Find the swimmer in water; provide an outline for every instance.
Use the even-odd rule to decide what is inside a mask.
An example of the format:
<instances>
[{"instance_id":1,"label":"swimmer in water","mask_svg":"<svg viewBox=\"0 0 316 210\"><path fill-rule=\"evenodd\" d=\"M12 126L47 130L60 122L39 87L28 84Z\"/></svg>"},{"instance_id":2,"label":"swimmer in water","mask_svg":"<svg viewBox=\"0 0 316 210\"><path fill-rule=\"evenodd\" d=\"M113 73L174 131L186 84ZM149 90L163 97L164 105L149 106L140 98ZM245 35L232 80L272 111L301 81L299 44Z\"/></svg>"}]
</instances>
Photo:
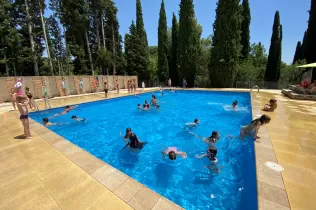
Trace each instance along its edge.
<instances>
[{"instance_id":1,"label":"swimmer in water","mask_svg":"<svg viewBox=\"0 0 316 210\"><path fill-rule=\"evenodd\" d=\"M150 109L150 105L149 105L147 100L145 100L145 103L143 105L143 110L149 110Z\"/></svg>"},{"instance_id":2,"label":"swimmer in water","mask_svg":"<svg viewBox=\"0 0 316 210\"><path fill-rule=\"evenodd\" d=\"M56 123L52 123L48 121L50 120L47 118L43 118L43 124L47 127L57 125Z\"/></svg>"},{"instance_id":3,"label":"swimmer in water","mask_svg":"<svg viewBox=\"0 0 316 210\"><path fill-rule=\"evenodd\" d=\"M162 154L163 159L165 155L169 155L168 156L170 160L175 160L177 156L181 156L183 159L187 158L187 154L184 152L178 151L176 147L168 147L168 149L166 150L164 150L163 149Z\"/></svg>"},{"instance_id":4,"label":"swimmer in water","mask_svg":"<svg viewBox=\"0 0 316 210\"><path fill-rule=\"evenodd\" d=\"M197 127L200 123L200 121L197 117L196 120L195 118L193 122L189 122L185 124L185 128L193 127Z\"/></svg>"},{"instance_id":5,"label":"swimmer in water","mask_svg":"<svg viewBox=\"0 0 316 210\"><path fill-rule=\"evenodd\" d=\"M74 106L67 105L64 110L64 111L54 115L55 116L63 115L66 114L71 110L76 109L74 108L78 107L78 105Z\"/></svg>"},{"instance_id":6,"label":"swimmer in water","mask_svg":"<svg viewBox=\"0 0 316 210\"><path fill-rule=\"evenodd\" d=\"M207 168L209 168L213 171L217 172L218 173L220 172L220 168L218 167L217 166L218 159L216 158L217 154L217 149L213 146L215 145L211 145L207 150L205 154L201 155L196 155L196 158L202 158L207 157L208 159L212 164L212 165Z\"/></svg>"},{"instance_id":7,"label":"swimmer in water","mask_svg":"<svg viewBox=\"0 0 316 210\"><path fill-rule=\"evenodd\" d=\"M78 117L74 115L70 118L79 122L86 121L86 119L82 118L78 118Z\"/></svg>"},{"instance_id":8,"label":"swimmer in water","mask_svg":"<svg viewBox=\"0 0 316 210\"><path fill-rule=\"evenodd\" d=\"M277 100L273 99L270 99L269 104L265 104L263 109L261 110L263 111L274 112L274 111L277 107Z\"/></svg>"},{"instance_id":9,"label":"swimmer in water","mask_svg":"<svg viewBox=\"0 0 316 210\"><path fill-rule=\"evenodd\" d=\"M232 108L235 110L238 104L238 101L234 101L232 104Z\"/></svg>"},{"instance_id":10,"label":"swimmer in water","mask_svg":"<svg viewBox=\"0 0 316 210\"><path fill-rule=\"evenodd\" d=\"M141 104L137 104L137 108L141 110L142 110Z\"/></svg>"},{"instance_id":11,"label":"swimmer in water","mask_svg":"<svg viewBox=\"0 0 316 210\"><path fill-rule=\"evenodd\" d=\"M157 107L159 110L160 106L158 103L158 100L154 94L153 93L150 103L151 105Z\"/></svg>"},{"instance_id":12,"label":"swimmer in water","mask_svg":"<svg viewBox=\"0 0 316 210\"><path fill-rule=\"evenodd\" d=\"M269 123L270 123L271 119L268 115L262 115L261 117L254 120L249 124L248 125L243 127L240 131L240 139L244 139L247 136L253 137L254 139L255 140L261 138L257 136L258 132L260 127Z\"/></svg>"},{"instance_id":13,"label":"swimmer in water","mask_svg":"<svg viewBox=\"0 0 316 210\"><path fill-rule=\"evenodd\" d=\"M199 136L198 135L193 133L194 132L188 132L191 134L200 139L206 143L212 145L213 145L220 139L220 135L219 132L215 131L213 131L210 137L205 137L207 138Z\"/></svg>"},{"instance_id":14,"label":"swimmer in water","mask_svg":"<svg viewBox=\"0 0 316 210\"><path fill-rule=\"evenodd\" d=\"M138 138L136 134L132 132L131 128L127 128L126 131L126 133L124 137L121 132L120 134L121 136L126 143L126 146L124 147L128 146L129 148L138 149L142 149L145 144L147 144L147 142L141 142Z\"/></svg>"}]
</instances>

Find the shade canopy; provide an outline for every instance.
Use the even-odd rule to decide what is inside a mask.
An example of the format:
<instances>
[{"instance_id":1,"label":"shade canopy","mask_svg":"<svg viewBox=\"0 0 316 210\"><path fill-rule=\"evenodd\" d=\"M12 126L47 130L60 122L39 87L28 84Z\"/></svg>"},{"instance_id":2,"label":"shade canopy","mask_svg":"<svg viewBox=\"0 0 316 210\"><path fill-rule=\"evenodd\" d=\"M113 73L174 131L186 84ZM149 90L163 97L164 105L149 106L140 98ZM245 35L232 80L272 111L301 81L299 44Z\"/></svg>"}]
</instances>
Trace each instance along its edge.
<instances>
[{"instance_id":1,"label":"shade canopy","mask_svg":"<svg viewBox=\"0 0 316 210\"><path fill-rule=\"evenodd\" d=\"M310 63L312 64L300 65L302 66L297 66L297 68L311 68L316 67L316 63Z\"/></svg>"}]
</instances>

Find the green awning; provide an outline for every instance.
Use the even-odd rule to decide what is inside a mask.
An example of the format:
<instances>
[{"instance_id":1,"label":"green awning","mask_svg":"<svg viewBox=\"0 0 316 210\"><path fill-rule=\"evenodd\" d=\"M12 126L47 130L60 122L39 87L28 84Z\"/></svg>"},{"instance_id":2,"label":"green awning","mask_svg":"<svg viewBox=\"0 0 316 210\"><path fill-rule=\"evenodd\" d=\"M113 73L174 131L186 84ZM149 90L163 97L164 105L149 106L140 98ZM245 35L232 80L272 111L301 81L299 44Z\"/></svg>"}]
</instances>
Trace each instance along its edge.
<instances>
[{"instance_id":1,"label":"green awning","mask_svg":"<svg viewBox=\"0 0 316 210\"><path fill-rule=\"evenodd\" d=\"M316 67L316 63L310 63L312 64L300 65L302 66L297 66L297 68L311 68Z\"/></svg>"}]
</instances>

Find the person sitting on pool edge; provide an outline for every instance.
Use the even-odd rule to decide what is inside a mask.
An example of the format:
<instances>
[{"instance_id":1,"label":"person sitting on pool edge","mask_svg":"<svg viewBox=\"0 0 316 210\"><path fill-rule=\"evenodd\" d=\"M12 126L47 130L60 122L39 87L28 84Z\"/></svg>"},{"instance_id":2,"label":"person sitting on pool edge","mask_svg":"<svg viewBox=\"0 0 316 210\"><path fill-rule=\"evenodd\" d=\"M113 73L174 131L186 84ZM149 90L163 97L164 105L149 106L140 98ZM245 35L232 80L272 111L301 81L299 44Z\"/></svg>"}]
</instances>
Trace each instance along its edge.
<instances>
[{"instance_id":1,"label":"person sitting on pool edge","mask_svg":"<svg viewBox=\"0 0 316 210\"><path fill-rule=\"evenodd\" d=\"M243 127L242 128L240 131L240 139L244 139L247 136L253 137L254 140L261 138L257 136L258 132L260 127L266 124L270 123L271 119L268 115L262 115L261 117L254 120L249 124Z\"/></svg>"},{"instance_id":2,"label":"person sitting on pool edge","mask_svg":"<svg viewBox=\"0 0 316 210\"><path fill-rule=\"evenodd\" d=\"M138 149L142 149L145 144L147 144L147 142L142 142L138 139L137 135L132 132L131 128L127 128L126 131L126 135L124 136L123 137L121 133L121 135L126 142L126 146L129 146L131 148Z\"/></svg>"},{"instance_id":3,"label":"person sitting on pool edge","mask_svg":"<svg viewBox=\"0 0 316 210\"><path fill-rule=\"evenodd\" d=\"M193 133L194 132L188 132L191 134L198 138L199 138L205 142L205 143L213 145L214 144L220 139L220 135L219 132L215 131L213 131L210 137L206 137L206 138L199 136L198 135Z\"/></svg>"},{"instance_id":4,"label":"person sitting on pool edge","mask_svg":"<svg viewBox=\"0 0 316 210\"><path fill-rule=\"evenodd\" d=\"M196 120L195 118L193 122L189 122L185 124L185 128L193 127L197 127L200 123L200 121L197 117Z\"/></svg>"},{"instance_id":5,"label":"person sitting on pool edge","mask_svg":"<svg viewBox=\"0 0 316 210\"><path fill-rule=\"evenodd\" d=\"M238 104L238 101L234 101L232 104L233 109L235 110Z\"/></svg>"},{"instance_id":6,"label":"person sitting on pool edge","mask_svg":"<svg viewBox=\"0 0 316 210\"><path fill-rule=\"evenodd\" d=\"M74 115L70 118L79 122L85 121L87 120L83 118L79 118L75 115Z\"/></svg>"},{"instance_id":7,"label":"person sitting on pool edge","mask_svg":"<svg viewBox=\"0 0 316 210\"><path fill-rule=\"evenodd\" d=\"M274 111L277 107L277 100L273 99L270 99L269 104L265 104L263 109L261 110L264 111L274 112Z\"/></svg>"},{"instance_id":8,"label":"person sitting on pool edge","mask_svg":"<svg viewBox=\"0 0 316 210\"><path fill-rule=\"evenodd\" d=\"M52 123L48 121L50 120L47 118L43 118L43 124L47 127L56 125L56 123Z\"/></svg>"},{"instance_id":9,"label":"person sitting on pool edge","mask_svg":"<svg viewBox=\"0 0 316 210\"><path fill-rule=\"evenodd\" d=\"M163 149L162 154L163 159L165 155L169 155L168 156L170 160L175 160L177 156L181 156L183 159L187 158L187 154L184 152L178 151L176 147L168 147L168 149L166 150L164 150Z\"/></svg>"},{"instance_id":10,"label":"person sitting on pool edge","mask_svg":"<svg viewBox=\"0 0 316 210\"><path fill-rule=\"evenodd\" d=\"M147 100L145 100L145 103L143 105L143 110L149 110L150 109L150 105L149 105Z\"/></svg>"}]
</instances>

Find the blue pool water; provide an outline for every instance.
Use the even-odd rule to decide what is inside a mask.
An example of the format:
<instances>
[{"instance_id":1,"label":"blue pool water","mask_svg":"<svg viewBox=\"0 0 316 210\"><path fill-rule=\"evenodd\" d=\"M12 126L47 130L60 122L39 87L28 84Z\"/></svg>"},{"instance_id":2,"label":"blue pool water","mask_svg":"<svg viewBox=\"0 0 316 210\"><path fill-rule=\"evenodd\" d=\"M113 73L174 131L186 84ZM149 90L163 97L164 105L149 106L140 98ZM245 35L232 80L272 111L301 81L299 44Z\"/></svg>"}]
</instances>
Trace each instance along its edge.
<instances>
[{"instance_id":1,"label":"blue pool water","mask_svg":"<svg viewBox=\"0 0 316 210\"><path fill-rule=\"evenodd\" d=\"M137 103L143 103L146 99L150 101L151 93L141 95L137 97L131 96L83 104L65 115L53 118L49 121L56 123L67 123L66 125L49 127L55 132L99 158L186 209L224 209L253 210L257 209L256 171L255 167L254 142L250 140L242 142L238 140L227 138L226 135L239 135L240 126L248 124L251 120L250 93L198 91L180 91L176 94L168 92L163 96L156 92L161 108L160 112L153 108L149 112L137 110ZM216 144L218 151L218 166L222 168L219 174L212 172L206 167L210 165L208 159L197 159L195 155L205 153L207 145L184 130L184 123L191 122L198 117L201 122L200 126L191 130L198 135L207 137L215 130L220 132L221 138ZM132 152L127 149L120 150L126 143L119 137L120 131L124 134L126 127L131 127L140 140L149 142L139 153ZM161 158L161 151L169 146L176 147L188 155L187 159L178 158L174 161ZM42 118L52 116L64 109L58 108L47 111L31 113L31 117L40 123ZM88 122L77 122L70 119L73 114L82 118L86 118ZM237 112L231 109L231 105L234 100L239 100Z\"/></svg>"}]
</instances>

